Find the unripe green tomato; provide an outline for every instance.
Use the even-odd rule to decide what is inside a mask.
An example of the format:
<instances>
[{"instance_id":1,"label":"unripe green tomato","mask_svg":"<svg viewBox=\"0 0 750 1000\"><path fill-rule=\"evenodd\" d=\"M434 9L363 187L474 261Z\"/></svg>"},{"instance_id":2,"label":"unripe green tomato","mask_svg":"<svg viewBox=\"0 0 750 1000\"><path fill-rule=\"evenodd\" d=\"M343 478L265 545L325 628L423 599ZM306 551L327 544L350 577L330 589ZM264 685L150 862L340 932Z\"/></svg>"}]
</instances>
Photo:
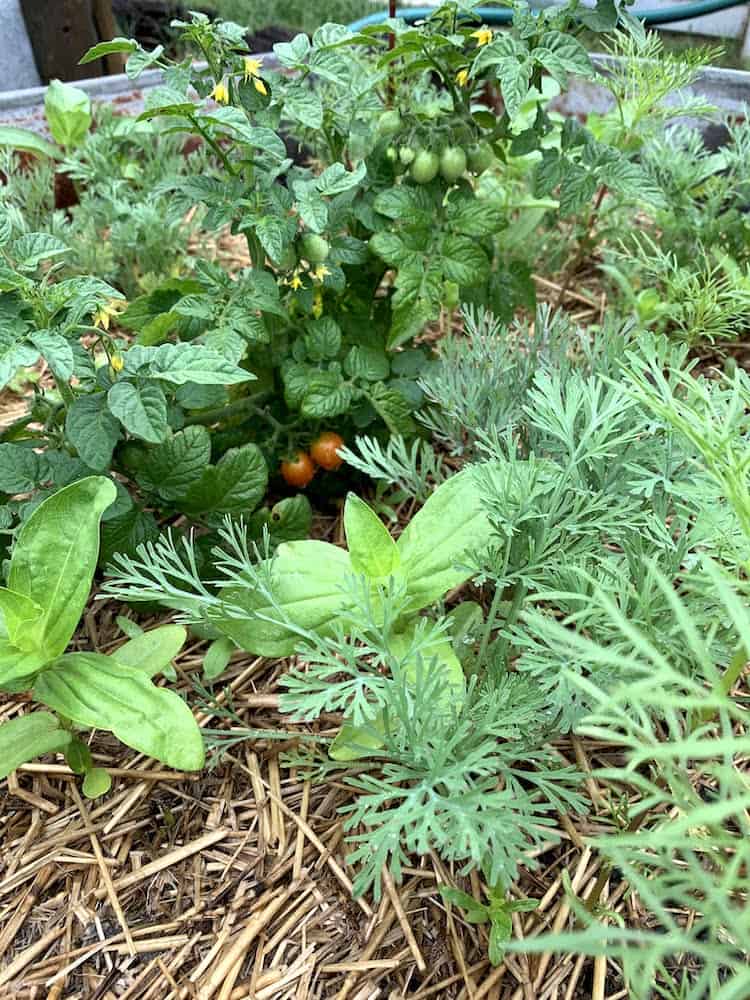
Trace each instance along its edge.
<instances>
[{"instance_id":1,"label":"unripe green tomato","mask_svg":"<svg viewBox=\"0 0 750 1000\"><path fill-rule=\"evenodd\" d=\"M456 282L446 281L443 286L443 303L446 308L453 309L457 307L459 303L459 287Z\"/></svg>"},{"instance_id":2,"label":"unripe green tomato","mask_svg":"<svg viewBox=\"0 0 750 1000\"><path fill-rule=\"evenodd\" d=\"M495 163L495 155L489 143L483 142L471 147L468 152L468 160L471 171L476 175L480 175Z\"/></svg>"},{"instance_id":3,"label":"unripe green tomato","mask_svg":"<svg viewBox=\"0 0 750 1000\"><path fill-rule=\"evenodd\" d=\"M422 150L416 154L410 169L412 178L419 184L428 184L437 176L440 166L440 161L438 155L427 150Z\"/></svg>"},{"instance_id":4,"label":"unripe green tomato","mask_svg":"<svg viewBox=\"0 0 750 1000\"><path fill-rule=\"evenodd\" d=\"M297 265L297 256L292 246L289 246L284 252L278 261L274 261L274 264L278 270L286 272L290 271Z\"/></svg>"},{"instance_id":5,"label":"unripe green tomato","mask_svg":"<svg viewBox=\"0 0 750 1000\"><path fill-rule=\"evenodd\" d=\"M395 164L399 161L398 150L393 146L389 146L386 151L386 156L387 160L391 163Z\"/></svg>"},{"instance_id":6,"label":"unripe green tomato","mask_svg":"<svg viewBox=\"0 0 750 1000\"><path fill-rule=\"evenodd\" d=\"M385 110L380 116L378 120L377 129L378 134L382 139L396 134L401 128L401 116L397 110Z\"/></svg>"},{"instance_id":7,"label":"unripe green tomato","mask_svg":"<svg viewBox=\"0 0 750 1000\"><path fill-rule=\"evenodd\" d=\"M309 233L301 239L301 253L304 258L311 263L316 264L323 264L327 259L330 252L330 246L327 240L317 234Z\"/></svg>"},{"instance_id":8,"label":"unripe green tomato","mask_svg":"<svg viewBox=\"0 0 750 1000\"><path fill-rule=\"evenodd\" d=\"M449 183L455 183L465 172L467 168L467 158L464 150L460 147L446 147L443 151L440 158L440 171L443 178Z\"/></svg>"},{"instance_id":9,"label":"unripe green tomato","mask_svg":"<svg viewBox=\"0 0 750 1000\"><path fill-rule=\"evenodd\" d=\"M411 165L415 158L415 152L410 146L402 146L399 151L399 159L403 166L407 167Z\"/></svg>"}]
</instances>

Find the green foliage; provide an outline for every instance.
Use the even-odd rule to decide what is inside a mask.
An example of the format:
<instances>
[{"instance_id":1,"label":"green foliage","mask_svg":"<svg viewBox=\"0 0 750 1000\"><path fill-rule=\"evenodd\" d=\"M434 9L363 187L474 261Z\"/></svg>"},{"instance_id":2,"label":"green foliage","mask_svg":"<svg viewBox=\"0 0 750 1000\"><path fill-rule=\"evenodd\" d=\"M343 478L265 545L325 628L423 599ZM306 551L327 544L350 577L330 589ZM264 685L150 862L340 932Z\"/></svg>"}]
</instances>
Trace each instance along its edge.
<instances>
[{"instance_id":1,"label":"green foliage","mask_svg":"<svg viewBox=\"0 0 750 1000\"><path fill-rule=\"evenodd\" d=\"M118 496L113 482L103 477L91 476L65 487L39 505L24 525L17 540L10 563L7 588L0 588L0 689L13 692L31 688L33 699L58 713L33 712L0 725L0 774L4 777L21 764L50 751L64 751L74 771L85 775L84 790L88 795L102 794L108 787L108 777L93 767L87 747L75 733L80 726L111 731L128 745L179 769L200 770L204 757L202 736L189 709L178 695L152 683L151 676L166 669L185 641L185 629L169 626L129 640L113 657L89 652L65 653L78 624L89 594L98 555L100 518Z\"/></svg>"},{"instance_id":2,"label":"green foliage","mask_svg":"<svg viewBox=\"0 0 750 1000\"><path fill-rule=\"evenodd\" d=\"M372 5L369 0L327 0L323 8L319 9L302 0L278 0L271 11L263 0L215 0L212 4L221 19L235 22L240 24L251 32L257 32L269 26L281 26L311 34L325 23L336 23L347 24L372 12Z\"/></svg>"}]
</instances>

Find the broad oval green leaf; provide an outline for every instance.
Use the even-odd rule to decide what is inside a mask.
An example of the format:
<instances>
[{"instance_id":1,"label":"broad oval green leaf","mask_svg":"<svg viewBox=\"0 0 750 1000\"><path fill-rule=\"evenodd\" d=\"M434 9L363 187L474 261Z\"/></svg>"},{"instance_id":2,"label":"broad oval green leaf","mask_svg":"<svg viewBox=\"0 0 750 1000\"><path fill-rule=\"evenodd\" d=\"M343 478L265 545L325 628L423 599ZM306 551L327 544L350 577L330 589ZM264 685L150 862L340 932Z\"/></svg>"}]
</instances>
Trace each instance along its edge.
<instances>
[{"instance_id":1,"label":"broad oval green leaf","mask_svg":"<svg viewBox=\"0 0 750 1000\"><path fill-rule=\"evenodd\" d=\"M0 725L0 779L5 778L20 765L46 753L64 750L73 738L71 733L61 728L58 718L48 712L35 712L28 715L22 716Z\"/></svg>"},{"instance_id":2,"label":"broad oval green leaf","mask_svg":"<svg viewBox=\"0 0 750 1000\"><path fill-rule=\"evenodd\" d=\"M166 625L141 634L131 639L118 648L111 656L118 664L136 670L150 677L163 672L170 666L173 659L179 652L186 640L187 634L184 627L177 625Z\"/></svg>"},{"instance_id":3,"label":"broad oval green leaf","mask_svg":"<svg viewBox=\"0 0 750 1000\"><path fill-rule=\"evenodd\" d=\"M35 624L40 618L42 614L42 608L27 596L6 588L0 587L0 635L5 634L12 644L22 651L28 652L34 650L37 645L35 641Z\"/></svg>"},{"instance_id":4,"label":"broad oval green leaf","mask_svg":"<svg viewBox=\"0 0 750 1000\"><path fill-rule=\"evenodd\" d=\"M2 125L0 129L0 146L54 159L59 159L62 154L54 145L32 131L14 126Z\"/></svg>"},{"instance_id":5,"label":"broad oval green leaf","mask_svg":"<svg viewBox=\"0 0 750 1000\"><path fill-rule=\"evenodd\" d=\"M94 799L106 794L110 790L112 782L109 773L103 768L93 767L85 775L82 786L84 794L87 798Z\"/></svg>"},{"instance_id":6,"label":"broad oval green leaf","mask_svg":"<svg viewBox=\"0 0 750 1000\"><path fill-rule=\"evenodd\" d=\"M371 508L355 494L348 493L344 510L344 525L352 568L354 572L364 574L369 578L381 578L394 573L400 562L400 555L397 545L384 524Z\"/></svg>"},{"instance_id":7,"label":"broad oval green leaf","mask_svg":"<svg viewBox=\"0 0 750 1000\"><path fill-rule=\"evenodd\" d=\"M485 511L474 468L469 468L457 474L439 486L403 532L397 543L401 558L401 567L414 610L427 606L467 579L470 574L462 563L469 551L485 549L492 536L492 529Z\"/></svg>"},{"instance_id":8,"label":"broad oval green leaf","mask_svg":"<svg viewBox=\"0 0 750 1000\"><path fill-rule=\"evenodd\" d=\"M85 91L57 80L51 80L45 95L45 110L47 119L53 138L63 147L74 147L80 145L88 131L92 120L90 99Z\"/></svg>"},{"instance_id":9,"label":"broad oval green leaf","mask_svg":"<svg viewBox=\"0 0 750 1000\"><path fill-rule=\"evenodd\" d=\"M35 651L24 651L20 649L8 639L0 637L0 691L9 691L13 692L30 688L34 677L47 664L47 657Z\"/></svg>"},{"instance_id":10,"label":"broad oval green leaf","mask_svg":"<svg viewBox=\"0 0 750 1000\"><path fill-rule=\"evenodd\" d=\"M102 514L116 498L116 487L109 478L93 476L80 480L54 494L39 505L21 529L13 551L8 579L9 588L37 603L43 611L35 626L39 650L51 659L64 651L78 623L89 593L99 551L99 526Z\"/></svg>"},{"instance_id":11,"label":"broad oval green leaf","mask_svg":"<svg viewBox=\"0 0 750 1000\"><path fill-rule=\"evenodd\" d=\"M38 676L34 689L34 698L80 725L111 731L126 745L180 770L191 771L200 769L204 762L204 746L201 732L187 704L175 692L155 686L142 671L121 665L110 657L94 653L74 653L60 657Z\"/></svg>"},{"instance_id":12,"label":"broad oval green leaf","mask_svg":"<svg viewBox=\"0 0 750 1000\"><path fill-rule=\"evenodd\" d=\"M272 589L277 605L298 628L325 633L346 606L346 598L342 590L343 581L352 571L349 555L345 550L325 542L312 539L281 544L270 563ZM267 603L262 595L253 590L231 587L221 591L222 600L246 610L252 616L245 620L226 618L216 625L242 648L254 653L271 657L290 655L298 640L298 633L278 622L278 611Z\"/></svg>"}]
</instances>

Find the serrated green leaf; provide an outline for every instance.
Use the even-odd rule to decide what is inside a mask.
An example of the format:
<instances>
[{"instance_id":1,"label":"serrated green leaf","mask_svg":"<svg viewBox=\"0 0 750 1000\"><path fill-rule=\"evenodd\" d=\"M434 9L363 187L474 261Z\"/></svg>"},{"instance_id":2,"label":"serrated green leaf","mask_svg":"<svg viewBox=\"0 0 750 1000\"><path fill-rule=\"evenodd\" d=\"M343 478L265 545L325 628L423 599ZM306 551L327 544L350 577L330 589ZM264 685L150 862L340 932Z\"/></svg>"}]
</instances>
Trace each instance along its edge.
<instances>
[{"instance_id":1,"label":"serrated green leaf","mask_svg":"<svg viewBox=\"0 0 750 1000\"><path fill-rule=\"evenodd\" d=\"M169 429L167 418L167 401L163 391L159 385L149 381L132 382L120 380L111 387L107 396L108 405L111 412L129 433L148 442L158 444L166 439Z\"/></svg>"},{"instance_id":2,"label":"serrated green leaf","mask_svg":"<svg viewBox=\"0 0 750 1000\"><path fill-rule=\"evenodd\" d=\"M250 514L264 496L268 479L268 469L262 453L256 445L248 444L241 448L231 449L224 454L216 466L206 469L200 481L194 484L185 495L184 505L186 511L222 514Z\"/></svg>"},{"instance_id":3,"label":"serrated green leaf","mask_svg":"<svg viewBox=\"0 0 750 1000\"><path fill-rule=\"evenodd\" d=\"M42 457L30 448L17 444L7 442L0 444L0 492L12 495L30 492L39 484L42 478Z\"/></svg>"},{"instance_id":4,"label":"serrated green leaf","mask_svg":"<svg viewBox=\"0 0 750 1000\"><path fill-rule=\"evenodd\" d=\"M119 516L110 520L103 520L101 531L100 563L105 566L112 558L115 553L134 555L139 545L149 541L154 541L160 536L159 527L153 515L140 509L133 504L130 510Z\"/></svg>"},{"instance_id":5,"label":"serrated green leaf","mask_svg":"<svg viewBox=\"0 0 750 1000\"><path fill-rule=\"evenodd\" d=\"M47 362L54 375L62 381L69 381L74 371L74 358L72 345L65 337L48 330L40 330L31 334L29 338L34 345Z\"/></svg>"},{"instance_id":6,"label":"serrated green leaf","mask_svg":"<svg viewBox=\"0 0 750 1000\"><path fill-rule=\"evenodd\" d=\"M319 129L323 122L323 106L319 95L305 84L301 82L289 88L285 93L283 108L285 116L308 128Z\"/></svg>"},{"instance_id":7,"label":"serrated green leaf","mask_svg":"<svg viewBox=\"0 0 750 1000\"><path fill-rule=\"evenodd\" d=\"M382 381L388 377L391 366L388 358L384 351L373 347L367 347L355 345L351 348L344 361L344 370L351 378L361 378L367 381L374 382Z\"/></svg>"},{"instance_id":8,"label":"serrated green leaf","mask_svg":"<svg viewBox=\"0 0 750 1000\"><path fill-rule=\"evenodd\" d=\"M310 360L317 362L335 359L341 347L342 335L341 330L337 323L329 316L308 322L304 339L307 355Z\"/></svg>"},{"instance_id":9,"label":"serrated green leaf","mask_svg":"<svg viewBox=\"0 0 750 1000\"><path fill-rule=\"evenodd\" d=\"M203 384L233 384L253 380L255 376L231 363L220 353L199 345L170 343L153 348L141 348L141 350L150 352L144 359L147 370L144 374L151 378L166 381L175 385L182 385L188 382Z\"/></svg>"},{"instance_id":10,"label":"serrated green leaf","mask_svg":"<svg viewBox=\"0 0 750 1000\"><path fill-rule=\"evenodd\" d=\"M107 397L105 393L94 393L86 396L79 396L68 409L65 423L66 435L82 460L93 470L106 470L110 466L114 448L120 437L120 425L107 406Z\"/></svg>"},{"instance_id":11,"label":"serrated green leaf","mask_svg":"<svg viewBox=\"0 0 750 1000\"><path fill-rule=\"evenodd\" d=\"M341 376L333 372L325 371L314 372L309 380L300 407L300 411L303 416L318 419L329 418L346 412L352 404L352 389L350 385L342 381Z\"/></svg>"},{"instance_id":12,"label":"serrated green leaf","mask_svg":"<svg viewBox=\"0 0 750 1000\"><path fill-rule=\"evenodd\" d=\"M469 286L478 284L489 276L490 263L485 252L477 243L466 236L456 235L447 235L443 241L442 249L443 253L442 265L444 274L447 280L454 281L460 286Z\"/></svg>"},{"instance_id":13,"label":"serrated green leaf","mask_svg":"<svg viewBox=\"0 0 750 1000\"><path fill-rule=\"evenodd\" d=\"M392 434L405 435L413 434L417 428L411 415L411 406L404 396L396 390L382 383L376 383L368 393L368 398L378 414Z\"/></svg>"},{"instance_id":14,"label":"serrated green leaf","mask_svg":"<svg viewBox=\"0 0 750 1000\"><path fill-rule=\"evenodd\" d=\"M70 251L68 247L62 240L47 233L27 233L15 239L10 245L9 252L17 267L26 270L35 270L43 260L62 255Z\"/></svg>"},{"instance_id":15,"label":"serrated green leaf","mask_svg":"<svg viewBox=\"0 0 750 1000\"><path fill-rule=\"evenodd\" d=\"M148 450L143 465L136 471L136 479L143 488L169 501L182 500L194 485L201 480L210 463L211 453L211 440L208 430L201 425L194 425L176 433L161 444Z\"/></svg>"}]
</instances>

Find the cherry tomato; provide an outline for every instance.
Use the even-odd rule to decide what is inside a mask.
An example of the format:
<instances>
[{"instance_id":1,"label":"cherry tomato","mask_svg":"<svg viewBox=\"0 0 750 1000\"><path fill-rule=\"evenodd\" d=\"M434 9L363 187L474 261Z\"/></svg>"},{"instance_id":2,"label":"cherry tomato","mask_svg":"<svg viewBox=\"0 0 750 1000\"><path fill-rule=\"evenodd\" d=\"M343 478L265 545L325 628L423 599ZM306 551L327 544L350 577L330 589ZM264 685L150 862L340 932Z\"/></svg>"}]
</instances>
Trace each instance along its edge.
<instances>
[{"instance_id":1,"label":"cherry tomato","mask_svg":"<svg viewBox=\"0 0 750 1000\"><path fill-rule=\"evenodd\" d=\"M480 175L494 163L495 159L495 155L489 143L482 142L471 147L468 153L468 158L471 171L476 175Z\"/></svg>"},{"instance_id":2,"label":"cherry tomato","mask_svg":"<svg viewBox=\"0 0 750 1000\"><path fill-rule=\"evenodd\" d=\"M343 464L343 459L338 455L338 450L344 446L344 440L340 435L331 431L321 433L311 446L310 453L313 460L321 467L329 471L335 470Z\"/></svg>"},{"instance_id":3,"label":"cherry tomato","mask_svg":"<svg viewBox=\"0 0 750 1000\"><path fill-rule=\"evenodd\" d=\"M302 238L301 245L302 256L311 263L318 264L324 263L328 257L330 252L330 246L327 240L317 234L309 233Z\"/></svg>"},{"instance_id":4,"label":"cherry tomato","mask_svg":"<svg viewBox=\"0 0 750 1000\"><path fill-rule=\"evenodd\" d=\"M389 146L386 150L386 157L388 161L394 164L398 162L398 149L394 146Z\"/></svg>"},{"instance_id":5,"label":"cherry tomato","mask_svg":"<svg viewBox=\"0 0 750 1000\"><path fill-rule=\"evenodd\" d=\"M440 171L443 178L450 183L455 183L465 172L467 168L467 158L464 150L460 147L449 147L444 148L440 158Z\"/></svg>"},{"instance_id":6,"label":"cherry tomato","mask_svg":"<svg viewBox=\"0 0 750 1000\"><path fill-rule=\"evenodd\" d=\"M419 184L428 184L437 176L440 165L440 161L436 153L425 150L421 150L416 155L410 169L412 178Z\"/></svg>"},{"instance_id":7,"label":"cherry tomato","mask_svg":"<svg viewBox=\"0 0 750 1000\"><path fill-rule=\"evenodd\" d=\"M282 476L288 485L303 488L309 484L315 473L315 467L309 454L303 450L299 450L293 457L281 463L281 472Z\"/></svg>"},{"instance_id":8,"label":"cherry tomato","mask_svg":"<svg viewBox=\"0 0 750 1000\"><path fill-rule=\"evenodd\" d=\"M398 111L393 109L384 111L378 120L377 129L379 136L384 138L389 137L397 133L401 127L401 117Z\"/></svg>"}]
</instances>

